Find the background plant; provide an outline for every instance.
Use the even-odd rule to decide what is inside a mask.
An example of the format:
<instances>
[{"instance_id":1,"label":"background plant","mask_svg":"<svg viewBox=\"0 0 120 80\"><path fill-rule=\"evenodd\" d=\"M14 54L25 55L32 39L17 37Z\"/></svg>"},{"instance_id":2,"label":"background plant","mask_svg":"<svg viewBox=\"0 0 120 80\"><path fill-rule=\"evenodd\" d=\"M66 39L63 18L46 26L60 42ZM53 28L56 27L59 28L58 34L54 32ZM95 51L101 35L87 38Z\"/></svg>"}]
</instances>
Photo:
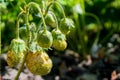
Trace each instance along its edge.
<instances>
[{"instance_id":1,"label":"background plant","mask_svg":"<svg viewBox=\"0 0 120 80\"><path fill-rule=\"evenodd\" d=\"M70 3L69 1L65 1L61 2L64 6L66 10L65 10L67 15L74 19L76 28L72 31L68 37L69 48L76 51L80 53L81 56L85 54L93 53L91 51L96 48L95 47L96 44L98 48L100 44L101 45L105 46L105 42L106 44L108 39L109 40L113 33L119 33L120 29L119 28L119 18L117 17L119 12L119 5L118 7L119 2L118 0L112 1L114 0L108 1L109 0L103 1L97 0L91 1L93 0L78 0L74 2L73 0L70 0ZM115 14L117 18L113 17L115 18L111 17L114 16ZM73 46L73 45L77 45L78 46ZM104 4L101 6L99 5ZM69 12L68 10L69 8ZM113 9L113 13L112 11Z\"/></svg>"}]
</instances>

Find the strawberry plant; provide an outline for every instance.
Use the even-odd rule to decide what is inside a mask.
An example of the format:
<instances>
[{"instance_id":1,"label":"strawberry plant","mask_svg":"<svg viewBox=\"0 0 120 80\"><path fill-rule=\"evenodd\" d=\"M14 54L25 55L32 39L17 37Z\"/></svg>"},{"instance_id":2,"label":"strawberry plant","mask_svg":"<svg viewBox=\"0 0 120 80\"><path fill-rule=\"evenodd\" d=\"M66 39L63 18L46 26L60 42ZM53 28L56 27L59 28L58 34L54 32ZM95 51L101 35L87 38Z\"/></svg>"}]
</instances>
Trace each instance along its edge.
<instances>
[{"instance_id":1,"label":"strawberry plant","mask_svg":"<svg viewBox=\"0 0 120 80\"><path fill-rule=\"evenodd\" d=\"M30 72L36 75L45 75L49 73L50 72L53 65L52 66L52 61L46 52L46 50L50 49L51 47L61 51L65 50L67 46L66 37L66 33L67 35L70 31L71 27L75 27L74 26L72 19L66 18L64 11L60 3L54 0L52 2L52 0L50 1L41 1L45 4L41 5L38 5L40 4L34 2L24 3L24 8L20 7L21 10L17 18L17 22L16 27L17 25L16 32L16 38L11 41L10 47L7 54L7 62L10 67L15 67L20 63L21 63L19 67L20 67L18 73L15 78L15 80L18 80L20 74L22 70L25 63L26 63L26 66ZM54 5L58 6L59 9L60 7L62 14L63 12L63 18L59 17L61 18L60 22L61 21L59 25L58 23L58 19L54 11L52 11L52 5ZM38 17L39 22L38 23L33 21L28 17L32 16L33 20L36 17ZM20 21L22 18L24 26L23 27L19 27L20 25ZM38 16L34 16L32 15L34 14L38 14ZM53 30L48 29L49 26Z\"/></svg>"}]
</instances>

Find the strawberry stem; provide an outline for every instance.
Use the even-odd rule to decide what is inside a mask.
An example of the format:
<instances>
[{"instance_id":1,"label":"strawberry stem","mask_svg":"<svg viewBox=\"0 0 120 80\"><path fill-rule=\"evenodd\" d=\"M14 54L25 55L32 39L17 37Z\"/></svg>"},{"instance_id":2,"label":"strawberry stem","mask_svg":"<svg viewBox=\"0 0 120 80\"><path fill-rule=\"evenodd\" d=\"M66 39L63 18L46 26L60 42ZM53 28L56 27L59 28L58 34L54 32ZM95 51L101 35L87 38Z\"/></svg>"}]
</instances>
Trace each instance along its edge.
<instances>
[{"instance_id":1,"label":"strawberry stem","mask_svg":"<svg viewBox=\"0 0 120 80\"><path fill-rule=\"evenodd\" d=\"M37 8L41 16L43 23L45 31L46 29L47 31L47 29L44 17L42 13L41 9L37 3L31 2L27 5L29 6L33 6Z\"/></svg>"},{"instance_id":2,"label":"strawberry stem","mask_svg":"<svg viewBox=\"0 0 120 80\"><path fill-rule=\"evenodd\" d=\"M56 27L58 30L58 21L56 16L52 11L51 13L53 16L55 20L57 27Z\"/></svg>"},{"instance_id":3,"label":"strawberry stem","mask_svg":"<svg viewBox=\"0 0 120 80\"><path fill-rule=\"evenodd\" d=\"M59 6L59 8L61 8L64 19L66 18L66 16L62 6L60 5L61 4L56 1L54 1L55 4Z\"/></svg>"},{"instance_id":4,"label":"strawberry stem","mask_svg":"<svg viewBox=\"0 0 120 80\"><path fill-rule=\"evenodd\" d=\"M25 6L25 23L26 23L26 27L27 27L27 35L28 35L27 37L29 38L27 40L28 43L27 43L27 45L29 49L30 38L31 36L30 36L30 29L29 29L28 15L29 15L28 6ZM23 70L24 64L25 63L28 53L25 54L21 65L20 65L20 68L19 68L18 72L14 80L18 80L19 79L19 77L22 70ZM28 52L28 49L27 49L27 52ZM20 27L18 26L18 27ZM19 21L19 20L18 20ZM19 23L19 22L18 22Z\"/></svg>"},{"instance_id":5,"label":"strawberry stem","mask_svg":"<svg viewBox=\"0 0 120 80\"><path fill-rule=\"evenodd\" d=\"M50 2L45 12L45 16L46 15L50 7L54 4L56 4L62 11L62 13L65 20L66 16L62 7L60 4L61 3L59 3L55 0L51 2Z\"/></svg>"},{"instance_id":6,"label":"strawberry stem","mask_svg":"<svg viewBox=\"0 0 120 80\"><path fill-rule=\"evenodd\" d=\"M16 23L17 29L16 34L16 38L19 39L19 21L20 17L23 13L24 12L20 12L17 19L17 25Z\"/></svg>"}]
</instances>

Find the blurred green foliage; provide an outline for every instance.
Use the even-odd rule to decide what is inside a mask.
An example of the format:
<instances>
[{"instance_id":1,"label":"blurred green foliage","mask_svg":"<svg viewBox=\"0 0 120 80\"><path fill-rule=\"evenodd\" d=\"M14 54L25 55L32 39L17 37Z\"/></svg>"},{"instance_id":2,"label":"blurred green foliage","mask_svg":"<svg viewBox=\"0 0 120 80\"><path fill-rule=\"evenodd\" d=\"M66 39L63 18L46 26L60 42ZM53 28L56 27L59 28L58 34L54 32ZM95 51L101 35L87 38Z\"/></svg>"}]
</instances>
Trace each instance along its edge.
<instances>
[{"instance_id":1,"label":"blurred green foliage","mask_svg":"<svg viewBox=\"0 0 120 80\"><path fill-rule=\"evenodd\" d=\"M85 49L88 53L96 39L98 39L98 42L95 44L104 44L109 38L113 33L120 33L120 15L119 17L120 11L120 0L58 0L62 5L66 14L66 16L73 19L76 27L71 31L70 35L66 36L68 37L68 44L69 42L68 48L73 50L77 52L81 52L81 42L84 42L80 39L84 40ZM10 43L11 39L15 37L16 22L17 16L20 11L20 7L23 7L24 3L25 5L25 0L0 0L0 12L1 20L0 24L1 30L2 52L6 52ZM85 8L85 13L90 13L94 15L92 16L85 14L84 17L85 15L84 24L82 21L82 12L83 14L82 6L86 7ZM39 3L42 8L42 0L26 0L26 3L33 1ZM56 6L53 6L55 11L59 12L57 14L57 16L62 16L59 10ZM101 32L99 36L99 37L95 38L99 30ZM97 17L100 21L100 25L97 21L95 17ZM81 1L84 1L85 5L82 4ZM46 0L47 2L52 1L50 0ZM30 19L32 20L32 16ZM22 25L19 26L23 26L23 23ZM100 27L100 28L98 27L99 25ZM80 36L83 35L82 37ZM37 20L36 21L37 23ZM74 46L75 45L77 46Z\"/></svg>"},{"instance_id":2,"label":"blurred green foliage","mask_svg":"<svg viewBox=\"0 0 120 80\"><path fill-rule=\"evenodd\" d=\"M80 53L83 53L82 49L83 49L82 43L84 43L84 48L86 52L84 53L92 53L90 52L94 45L98 45L100 44L104 46L108 41L113 34L118 33L119 35L120 31L120 15L119 17L120 12L120 8L119 3L120 5L120 0L83 0L83 1L85 2L85 18L83 23L81 16L82 17L83 12L82 7L83 4L81 2L82 0L80 0L74 1L76 0L72 0L64 2L66 1L61 2L63 5L66 12L67 16L71 17L75 22L76 27L71 33L68 37L69 48ZM78 46L73 46L76 45ZM82 39L83 38L85 39Z\"/></svg>"}]
</instances>

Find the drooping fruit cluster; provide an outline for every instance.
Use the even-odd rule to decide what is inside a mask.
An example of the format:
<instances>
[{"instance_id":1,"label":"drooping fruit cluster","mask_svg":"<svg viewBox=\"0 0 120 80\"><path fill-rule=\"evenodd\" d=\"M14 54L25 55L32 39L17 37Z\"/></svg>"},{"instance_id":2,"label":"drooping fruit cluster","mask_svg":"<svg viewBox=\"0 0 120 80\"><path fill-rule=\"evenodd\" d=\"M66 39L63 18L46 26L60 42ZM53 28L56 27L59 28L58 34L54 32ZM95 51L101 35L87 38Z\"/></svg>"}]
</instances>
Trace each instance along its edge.
<instances>
[{"instance_id":1,"label":"drooping fruit cluster","mask_svg":"<svg viewBox=\"0 0 120 80\"><path fill-rule=\"evenodd\" d=\"M21 11L25 16L25 26L20 28L20 30L18 26L18 32L17 39L13 39L11 42L10 46L10 50L8 51L7 58L7 62L9 66L13 67L17 65L22 59L24 64L26 61L26 66L29 70L31 72L34 74L39 75L45 75L49 73L50 72L53 65L52 66L52 61L48 55L45 51L46 50L50 49L51 47L57 50L62 51L66 49L67 45L66 39L66 35L70 32L71 28L74 27L73 22L71 19L64 17L59 23L61 24L58 24L58 21L56 16L54 12L49 10L49 8L45 9L47 10L42 12L43 8L42 10L37 3L31 2L26 5L28 6L25 6L25 9L20 9L23 11ZM37 9L40 15L40 25L36 25L38 24L34 22L31 23L28 22L28 17L30 13L29 10L32 10L36 8ZM55 1L50 2L53 4L54 4L57 2ZM46 28L50 26L51 27L50 31L48 28ZM21 40L19 37L19 31L20 33ZM49 3L48 6L50 7ZM33 23L35 24L33 25L32 23ZM23 59L24 56L24 61ZM44 13L45 12L47 13ZM20 18L20 15L19 16Z\"/></svg>"}]
</instances>

